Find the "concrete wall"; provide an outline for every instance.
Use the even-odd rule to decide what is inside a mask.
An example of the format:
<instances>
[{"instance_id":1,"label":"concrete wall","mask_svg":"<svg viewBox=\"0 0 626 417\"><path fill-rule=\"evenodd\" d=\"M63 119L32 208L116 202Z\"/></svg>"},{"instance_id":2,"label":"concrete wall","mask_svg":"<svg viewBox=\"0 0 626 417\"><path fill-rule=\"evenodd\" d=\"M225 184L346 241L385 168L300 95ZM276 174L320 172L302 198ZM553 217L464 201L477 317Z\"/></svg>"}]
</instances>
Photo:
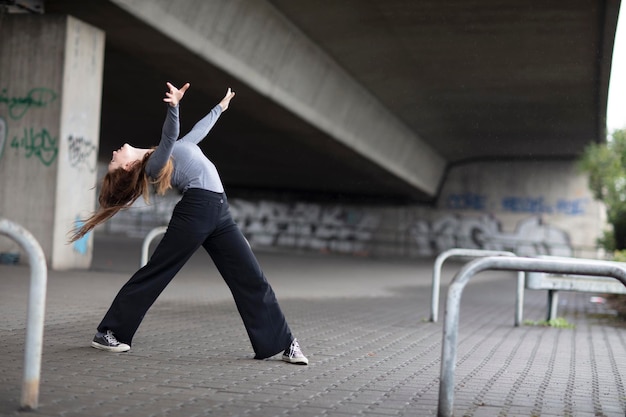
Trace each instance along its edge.
<instances>
[{"instance_id":1,"label":"concrete wall","mask_svg":"<svg viewBox=\"0 0 626 417\"><path fill-rule=\"evenodd\" d=\"M73 245L67 245L68 232L73 226L75 219L88 214L94 209L97 147L99 136L101 91L104 50L104 33L69 16L4 15L0 31L0 127L4 127L4 134L0 136L0 215L22 225L32 233L41 245L50 266L55 269L89 266L92 255L88 238ZM18 249L15 243L5 238L0 238L0 252L14 252Z\"/></svg>"},{"instance_id":2,"label":"concrete wall","mask_svg":"<svg viewBox=\"0 0 626 417\"><path fill-rule=\"evenodd\" d=\"M450 171L438 201L438 209L430 219L416 222L413 228L413 235L420 240L420 246L436 252L452 246L514 251L520 255L549 254L554 255L593 257L597 255L596 242L606 225L604 205L594 200L588 188L586 176L578 172L575 161L553 161L531 162L509 161L476 163L457 167Z\"/></svg>"},{"instance_id":3,"label":"concrete wall","mask_svg":"<svg viewBox=\"0 0 626 417\"><path fill-rule=\"evenodd\" d=\"M514 251L520 255L547 255L597 257L596 241L605 226L604 206L593 199L587 187L586 177L578 173L573 162L504 162L478 163L450 169L437 208L419 206L383 207L332 204L292 203L230 199L233 215L252 245L257 248L281 248L340 253L362 256L432 257L445 250L456 247ZM111 233L128 233L141 238L154 227L166 225L174 205L181 197L173 192L165 198L156 198L151 206L140 203L128 211L120 213L101 230Z\"/></svg>"}]
</instances>

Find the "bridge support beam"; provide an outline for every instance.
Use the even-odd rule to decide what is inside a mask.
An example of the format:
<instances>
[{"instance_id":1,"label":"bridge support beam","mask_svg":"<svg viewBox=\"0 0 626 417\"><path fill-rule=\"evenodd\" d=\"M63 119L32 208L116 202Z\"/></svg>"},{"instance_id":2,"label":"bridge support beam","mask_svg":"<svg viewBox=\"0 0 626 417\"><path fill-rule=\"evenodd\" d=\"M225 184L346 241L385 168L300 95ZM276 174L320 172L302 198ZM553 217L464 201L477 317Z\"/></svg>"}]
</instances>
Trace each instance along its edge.
<instances>
[{"instance_id":1,"label":"bridge support beam","mask_svg":"<svg viewBox=\"0 0 626 417\"><path fill-rule=\"evenodd\" d=\"M417 190L431 196L436 194L444 173L446 161L429 145L390 112L331 58L266 1L194 0L111 0L118 6L158 30L212 64L239 79L263 95L273 100L364 158L369 160Z\"/></svg>"}]
</instances>

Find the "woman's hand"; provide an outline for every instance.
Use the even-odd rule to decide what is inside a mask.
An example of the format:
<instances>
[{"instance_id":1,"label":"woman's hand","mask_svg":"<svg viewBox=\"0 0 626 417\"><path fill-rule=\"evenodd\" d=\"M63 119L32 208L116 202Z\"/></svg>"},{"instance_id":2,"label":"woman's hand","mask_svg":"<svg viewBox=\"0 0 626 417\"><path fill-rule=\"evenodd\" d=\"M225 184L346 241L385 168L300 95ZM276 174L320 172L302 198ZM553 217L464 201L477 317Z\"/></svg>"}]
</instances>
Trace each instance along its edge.
<instances>
[{"instance_id":1,"label":"woman's hand","mask_svg":"<svg viewBox=\"0 0 626 417\"><path fill-rule=\"evenodd\" d=\"M228 88L227 92L223 99L221 100L219 104L222 109L222 112L226 111L228 108L230 101L235 95L235 93L230 89L232 88Z\"/></svg>"},{"instance_id":2,"label":"woman's hand","mask_svg":"<svg viewBox=\"0 0 626 417\"><path fill-rule=\"evenodd\" d=\"M183 97L186 91L190 86L189 82L184 85L179 89L172 85L171 83L167 82L166 84L169 90L166 94L166 96L162 101L169 103L169 106L176 107L180 101Z\"/></svg>"}]
</instances>

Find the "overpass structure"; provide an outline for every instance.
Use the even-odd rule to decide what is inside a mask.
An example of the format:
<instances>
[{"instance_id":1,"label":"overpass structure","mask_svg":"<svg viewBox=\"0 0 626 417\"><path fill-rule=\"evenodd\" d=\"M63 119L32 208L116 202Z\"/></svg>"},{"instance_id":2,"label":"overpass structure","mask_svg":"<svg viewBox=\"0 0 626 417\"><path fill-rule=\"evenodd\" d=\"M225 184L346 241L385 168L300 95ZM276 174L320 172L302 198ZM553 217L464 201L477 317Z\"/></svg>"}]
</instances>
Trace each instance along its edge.
<instances>
[{"instance_id":1,"label":"overpass structure","mask_svg":"<svg viewBox=\"0 0 626 417\"><path fill-rule=\"evenodd\" d=\"M101 79L94 78L101 88L101 109L98 108L97 161L109 161L111 151L125 142L142 147L157 144L164 114L165 81L193 84L181 105L184 131L221 99L228 86L236 90L237 96L202 147L216 164L231 195L291 194L308 199L435 204L446 182L450 168L485 161L573 161L589 143L605 141L605 118L612 51L620 0L436 1L308 0L45 0L2 0L8 11L30 10L29 20L71 17L89 26L72 30L75 38L64 47L82 51L71 59L78 59L103 41ZM1 72L4 104L25 93L13 90L20 70ZM14 52L3 35L3 67L17 52L26 61L43 51ZM0 24L19 31L18 14L2 13ZM68 77L60 85L81 96L77 78ZM16 135L8 132L6 142Z\"/></svg>"},{"instance_id":2,"label":"overpass structure","mask_svg":"<svg viewBox=\"0 0 626 417\"><path fill-rule=\"evenodd\" d=\"M590 142L604 140L606 107L611 58L619 1L503 1L497 0L466 1L276 0L263 1L145 0L81 1L47 0L44 13L67 13L106 31L100 159L106 160L122 139L150 146L158 136L163 111L160 101L165 80L193 83L191 93L184 103L183 117L188 123L215 103L229 85L238 92L231 113L220 122L220 136L206 145L230 187L308 191L321 194L370 195L427 201L436 196L449 164L484 158L573 158Z\"/></svg>"}]
</instances>

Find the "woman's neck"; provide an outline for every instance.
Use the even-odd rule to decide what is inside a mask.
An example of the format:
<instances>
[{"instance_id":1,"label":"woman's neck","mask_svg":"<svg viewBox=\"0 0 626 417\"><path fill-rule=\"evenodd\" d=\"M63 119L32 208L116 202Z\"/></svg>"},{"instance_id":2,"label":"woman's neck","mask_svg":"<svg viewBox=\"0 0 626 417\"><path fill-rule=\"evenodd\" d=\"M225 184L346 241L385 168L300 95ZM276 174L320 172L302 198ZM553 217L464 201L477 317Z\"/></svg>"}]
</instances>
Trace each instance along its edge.
<instances>
[{"instance_id":1,"label":"woman's neck","mask_svg":"<svg viewBox=\"0 0 626 417\"><path fill-rule=\"evenodd\" d=\"M153 151L153 149L135 148L135 155L137 160L143 160L147 154L152 153Z\"/></svg>"}]
</instances>

